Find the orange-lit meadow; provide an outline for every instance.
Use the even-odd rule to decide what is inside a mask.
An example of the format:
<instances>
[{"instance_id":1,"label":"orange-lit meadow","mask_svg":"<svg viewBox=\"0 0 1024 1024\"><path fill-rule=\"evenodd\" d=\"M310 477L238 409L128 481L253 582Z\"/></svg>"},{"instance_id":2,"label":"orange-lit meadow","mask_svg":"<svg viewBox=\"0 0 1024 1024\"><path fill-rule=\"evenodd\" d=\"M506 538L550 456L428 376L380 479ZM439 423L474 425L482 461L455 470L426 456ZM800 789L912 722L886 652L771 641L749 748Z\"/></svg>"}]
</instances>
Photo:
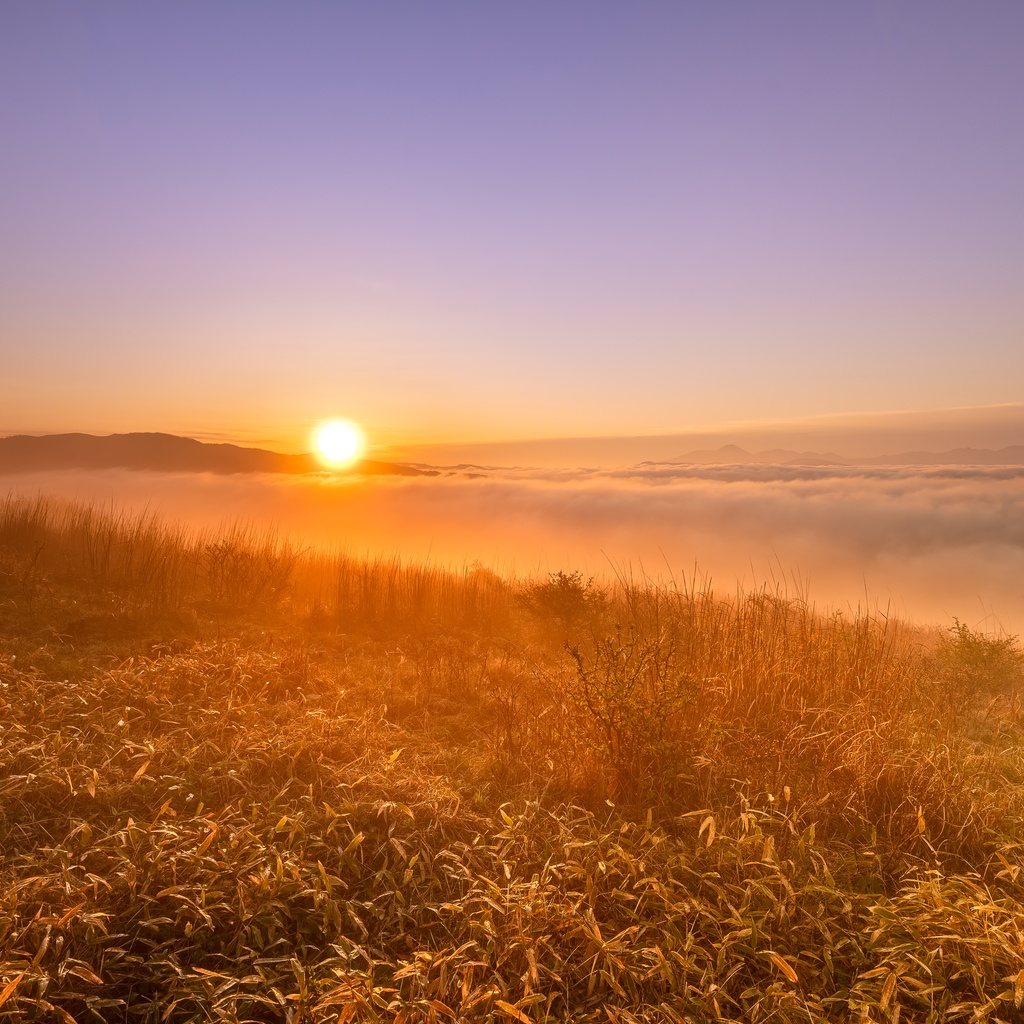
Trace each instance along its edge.
<instances>
[{"instance_id":1,"label":"orange-lit meadow","mask_svg":"<svg viewBox=\"0 0 1024 1024\"><path fill-rule=\"evenodd\" d=\"M3 731L0 820L4 838L0 1011L7 1019L300 1021L459 1020L658 1020L1017 1019L1024 976L1018 923L1021 912L1021 651L1015 641L956 623L950 628L911 626L878 611L823 613L779 587L716 592L698 577L661 585L628 573L601 585L574 571L526 574L306 550L254 528L207 531L98 507L13 496L0 506L0 695Z\"/></svg>"}]
</instances>

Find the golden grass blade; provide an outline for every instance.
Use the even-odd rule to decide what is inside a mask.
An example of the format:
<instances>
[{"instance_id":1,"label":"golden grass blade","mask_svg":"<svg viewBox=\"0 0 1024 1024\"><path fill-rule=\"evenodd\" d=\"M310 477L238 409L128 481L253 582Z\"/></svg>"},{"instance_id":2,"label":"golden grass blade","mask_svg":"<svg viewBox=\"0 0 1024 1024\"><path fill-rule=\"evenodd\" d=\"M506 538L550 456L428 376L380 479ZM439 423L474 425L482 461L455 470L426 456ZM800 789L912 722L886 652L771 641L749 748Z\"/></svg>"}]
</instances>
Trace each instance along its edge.
<instances>
[{"instance_id":1,"label":"golden grass blade","mask_svg":"<svg viewBox=\"0 0 1024 1024\"><path fill-rule=\"evenodd\" d=\"M0 1006L3 1006L13 994L24 977L27 972L23 971L6 984L0 992Z\"/></svg>"},{"instance_id":2,"label":"golden grass blade","mask_svg":"<svg viewBox=\"0 0 1024 1024\"><path fill-rule=\"evenodd\" d=\"M530 1017L520 1011L516 1006L501 999L494 1000L494 1008L504 1016L518 1021L522 1024L532 1024Z\"/></svg>"},{"instance_id":3,"label":"golden grass blade","mask_svg":"<svg viewBox=\"0 0 1024 1024\"><path fill-rule=\"evenodd\" d=\"M797 973L791 965L778 953L772 951L769 955L771 960L786 978L791 983L795 984L799 981Z\"/></svg>"}]
</instances>

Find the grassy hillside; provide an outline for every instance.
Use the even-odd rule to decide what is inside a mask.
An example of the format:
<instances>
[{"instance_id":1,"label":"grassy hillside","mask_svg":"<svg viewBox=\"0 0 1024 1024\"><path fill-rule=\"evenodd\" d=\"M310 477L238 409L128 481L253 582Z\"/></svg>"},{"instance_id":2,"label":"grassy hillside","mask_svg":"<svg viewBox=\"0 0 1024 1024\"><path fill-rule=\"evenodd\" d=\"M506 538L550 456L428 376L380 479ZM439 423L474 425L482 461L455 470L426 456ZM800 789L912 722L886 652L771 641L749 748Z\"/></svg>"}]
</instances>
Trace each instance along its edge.
<instances>
[{"instance_id":1,"label":"grassy hillside","mask_svg":"<svg viewBox=\"0 0 1024 1024\"><path fill-rule=\"evenodd\" d=\"M92 508L13 498L0 505L0 1019L53 1021L645 1021L1024 1021L1022 655L1017 643L966 628L920 630L878 615L824 615L779 593L717 595L697 579L664 588L625 578L601 588L570 572L537 581L303 552L243 528L214 537Z\"/></svg>"}]
</instances>

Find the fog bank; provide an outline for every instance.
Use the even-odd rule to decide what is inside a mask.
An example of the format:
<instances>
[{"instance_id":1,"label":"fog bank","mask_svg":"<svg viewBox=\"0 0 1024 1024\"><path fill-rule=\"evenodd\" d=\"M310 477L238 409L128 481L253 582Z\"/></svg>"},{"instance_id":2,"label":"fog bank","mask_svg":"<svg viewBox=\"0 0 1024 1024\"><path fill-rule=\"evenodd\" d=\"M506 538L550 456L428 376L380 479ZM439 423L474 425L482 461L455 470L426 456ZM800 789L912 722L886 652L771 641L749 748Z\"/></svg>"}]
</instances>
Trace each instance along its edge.
<instances>
[{"instance_id":1,"label":"fog bank","mask_svg":"<svg viewBox=\"0 0 1024 1024\"><path fill-rule=\"evenodd\" d=\"M659 578L689 576L696 567L725 591L774 579L810 597L819 606L879 605L919 620L947 624L954 615L973 625L1024 632L1024 467L822 468L766 466L648 467L617 471L558 470L457 472L434 478L165 474L125 471L36 473L2 478L1 492L44 494L135 509L146 508L167 518L211 529L237 519L272 527L301 544L324 545L356 555L379 553L457 565L476 562L527 575L576 568L599 577L626 570Z\"/></svg>"}]
</instances>

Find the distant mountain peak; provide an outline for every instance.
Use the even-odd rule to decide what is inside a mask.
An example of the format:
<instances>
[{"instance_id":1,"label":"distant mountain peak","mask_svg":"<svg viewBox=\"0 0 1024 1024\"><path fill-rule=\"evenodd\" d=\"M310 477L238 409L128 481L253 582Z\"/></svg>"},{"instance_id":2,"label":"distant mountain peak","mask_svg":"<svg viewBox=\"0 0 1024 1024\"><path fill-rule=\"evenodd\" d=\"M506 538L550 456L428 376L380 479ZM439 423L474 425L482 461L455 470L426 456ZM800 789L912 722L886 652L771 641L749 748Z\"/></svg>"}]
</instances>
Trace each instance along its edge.
<instances>
[{"instance_id":1,"label":"distant mountain peak","mask_svg":"<svg viewBox=\"0 0 1024 1024\"><path fill-rule=\"evenodd\" d=\"M894 455L850 458L831 453L799 452L782 449L775 449L752 453L734 444L728 444L713 450L697 450L670 460L668 464L685 465L741 464L754 465L822 466L949 465L1024 465L1024 445L1009 446L998 450L987 449L959 448L941 452L913 451Z\"/></svg>"}]
</instances>

